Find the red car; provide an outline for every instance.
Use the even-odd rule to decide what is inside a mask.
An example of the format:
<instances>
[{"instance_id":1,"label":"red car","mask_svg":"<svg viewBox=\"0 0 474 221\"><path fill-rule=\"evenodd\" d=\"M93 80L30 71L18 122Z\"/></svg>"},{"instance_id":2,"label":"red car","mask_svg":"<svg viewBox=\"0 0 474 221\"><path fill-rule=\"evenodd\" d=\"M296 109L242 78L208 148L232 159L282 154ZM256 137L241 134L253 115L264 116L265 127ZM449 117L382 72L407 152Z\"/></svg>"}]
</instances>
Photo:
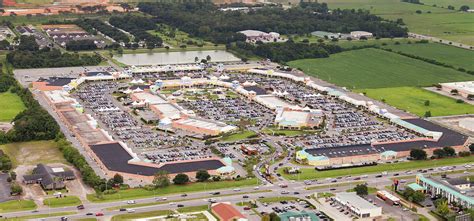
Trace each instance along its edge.
<instances>
[{"instance_id":1,"label":"red car","mask_svg":"<svg viewBox=\"0 0 474 221\"><path fill-rule=\"evenodd\" d=\"M94 215L98 216L104 216L104 214L100 212L99 212Z\"/></svg>"},{"instance_id":2,"label":"red car","mask_svg":"<svg viewBox=\"0 0 474 221\"><path fill-rule=\"evenodd\" d=\"M250 210L252 208L248 207L244 207L244 210Z\"/></svg>"}]
</instances>

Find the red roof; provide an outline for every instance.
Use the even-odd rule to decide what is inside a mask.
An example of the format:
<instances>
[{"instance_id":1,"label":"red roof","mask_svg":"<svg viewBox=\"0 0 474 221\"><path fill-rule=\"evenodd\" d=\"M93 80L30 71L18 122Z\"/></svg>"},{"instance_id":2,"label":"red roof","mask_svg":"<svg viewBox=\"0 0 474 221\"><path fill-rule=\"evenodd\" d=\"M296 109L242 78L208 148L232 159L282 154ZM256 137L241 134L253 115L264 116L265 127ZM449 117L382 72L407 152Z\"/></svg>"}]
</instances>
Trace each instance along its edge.
<instances>
[{"instance_id":1,"label":"red roof","mask_svg":"<svg viewBox=\"0 0 474 221\"><path fill-rule=\"evenodd\" d=\"M213 205L212 205L211 209L214 214L222 221L231 221L233 220L243 218L243 219L247 218L231 205L228 203L217 203Z\"/></svg>"}]
</instances>

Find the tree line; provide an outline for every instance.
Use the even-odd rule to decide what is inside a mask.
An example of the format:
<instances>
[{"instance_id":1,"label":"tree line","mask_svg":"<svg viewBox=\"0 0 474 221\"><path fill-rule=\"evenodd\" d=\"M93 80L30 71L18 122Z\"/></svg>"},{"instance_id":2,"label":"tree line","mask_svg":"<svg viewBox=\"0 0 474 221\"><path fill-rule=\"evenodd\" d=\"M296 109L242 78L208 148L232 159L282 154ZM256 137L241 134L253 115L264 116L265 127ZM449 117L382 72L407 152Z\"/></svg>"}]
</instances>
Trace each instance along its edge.
<instances>
[{"instance_id":1,"label":"tree line","mask_svg":"<svg viewBox=\"0 0 474 221\"><path fill-rule=\"evenodd\" d=\"M310 43L297 43L291 40L283 43L252 44L248 43L239 41L234 44L227 44L227 49L232 50L246 57L258 56L260 57L267 58L275 62L285 62L293 60L308 58L320 58L329 57L329 55L343 51L343 50L340 46L332 44L316 43L308 44Z\"/></svg>"},{"instance_id":2,"label":"tree line","mask_svg":"<svg viewBox=\"0 0 474 221\"><path fill-rule=\"evenodd\" d=\"M130 40L128 36L124 33L116 28L106 24L106 23L98 19L91 19L85 18L87 19L78 19L73 22L88 32L93 34L96 35L98 31L107 36L113 39L117 42L121 42L128 43Z\"/></svg>"},{"instance_id":3,"label":"tree line","mask_svg":"<svg viewBox=\"0 0 474 221\"><path fill-rule=\"evenodd\" d=\"M16 68L39 68L56 67L79 66L91 66L98 65L102 61L102 57L97 54L87 55L89 54L67 53L61 53L61 51L57 49L52 49L47 47L40 49L33 36L20 36L20 43L16 50L11 52L7 54L7 61L12 64Z\"/></svg>"},{"instance_id":4,"label":"tree line","mask_svg":"<svg viewBox=\"0 0 474 221\"><path fill-rule=\"evenodd\" d=\"M114 16L110 17L109 22L112 25L128 32L134 36L134 40L137 44L140 41L144 41L147 48L152 49L156 47L162 47L163 41L159 36L153 35L147 32L147 30L156 30L157 26L153 19L146 17L128 14L124 16Z\"/></svg>"},{"instance_id":5,"label":"tree line","mask_svg":"<svg viewBox=\"0 0 474 221\"><path fill-rule=\"evenodd\" d=\"M382 37L402 37L407 36L407 29L401 27L395 22L383 19L364 10L337 9L330 11L325 3L320 4L315 2L301 3L297 6L289 9L283 9L282 7L268 6L257 9L252 9L248 12L232 11L220 11L217 6L209 2L162 3L143 2L138 4L139 10L154 16L157 22L162 23L178 28L194 37L199 37L215 43L228 43L243 40L243 36L237 32L248 29L258 30L266 32L277 32L281 34L306 34L318 30L339 33L346 33L358 30L372 32L375 36Z\"/></svg>"}]
</instances>

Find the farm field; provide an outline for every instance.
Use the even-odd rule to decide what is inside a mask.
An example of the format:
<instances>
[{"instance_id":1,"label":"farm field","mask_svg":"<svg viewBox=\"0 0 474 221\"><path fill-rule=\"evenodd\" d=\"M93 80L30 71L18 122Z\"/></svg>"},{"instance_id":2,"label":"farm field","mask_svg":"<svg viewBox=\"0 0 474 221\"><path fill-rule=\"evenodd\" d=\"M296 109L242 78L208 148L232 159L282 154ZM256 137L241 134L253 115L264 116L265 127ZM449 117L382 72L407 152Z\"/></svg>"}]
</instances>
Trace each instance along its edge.
<instances>
[{"instance_id":1,"label":"farm field","mask_svg":"<svg viewBox=\"0 0 474 221\"><path fill-rule=\"evenodd\" d=\"M24 165L35 165L39 163L43 163L45 164L52 163L56 163L69 164L64 158L62 154L53 141L34 141L30 142L25 142L11 143L3 145L0 145L0 149L2 150L12 158L13 168L21 164Z\"/></svg>"},{"instance_id":2,"label":"farm field","mask_svg":"<svg viewBox=\"0 0 474 221\"><path fill-rule=\"evenodd\" d=\"M371 88L396 87L407 86L430 86L435 83L446 82L474 80L474 76L448 68L442 67L393 53L377 49L369 48L344 52L332 55L328 58L312 59L304 59L287 62L292 67L299 68L307 74L347 88L351 90Z\"/></svg>"},{"instance_id":3,"label":"farm field","mask_svg":"<svg viewBox=\"0 0 474 221\"><path fill-rule=\"evenodd\" d=\"M401 51L401 52L427 58L433 59L440 62L452 65L457 68L461 67L467 70L474 70L474 51L455 47L450 46L436 43L419 44L415 44L401 44L397 45L393 44L388 44L383 48L389 48L395 51Z\"/></svg>"},{"instance_id":4,"label":"farm field","mask_svg":"<svg viewBox=\"0 0 474 221\"><path fill-rule=\"evenodd\" d=\"M423 117L426 111L430 111L432 116L444 116L453 115L470 114L474 113L474 106L466 103L457 103L456 100L421 88L411 87L397 87L393 88L366 89L356 90L359 92L365 92L368 97L378 100L385 100L386 103L390 105L417 115ZM429 106L425 106L425 101L429 101Z\"/></svg>"},{"instance_id":5,"label":"farm field","mask_svg":"<svg viewBox=\"0 0 474 221\"><path fill-rule=\"evenodd\" d=\"M455 7L455 9L460 9L458 8L464 5L468 5L470 8L474 8L474 1L470 0L422 0L421 2L425 4L425 5L429 5L431 6L435 5L438 7L442 7L447 8L447 6L451 5Z\"/></svg>"},{"instance_id":6,"label":"farm field","mask_svg":"<svg viewBox=\"0 0 474 221\"><path fill-rule=\"evenodd\" d=\"M3 92L5 93L0 93L0 106L2 107L0 110L0 122L8 122L12 121L15 116L19 113L25 109L25 107L19 96L13 93L9 92Z\"/></svg>"},{"instance_id":7,"label":"farm field","mask_svg":"<svg viewBox=\"0 0 474 221\"><path fill-rule=\"evenodd\" d=\"M411 32L433 36L453 41L474 45L474 40L472 36L474 33L474 13L463 13L456 10L449 10L445 8L435 7L431 6L430 2L439 1L441 5L450 2L458 9L463 3L454 4L455 0L430 0L425 5L406 3L396 0L324 0L320 2L326 2L330 8L355 9L364 9L368 10L372 13L387 19L395 20L401 17ZM420 14L416 13L417 9L423 12Z\"/></svg>"}]
</instances>

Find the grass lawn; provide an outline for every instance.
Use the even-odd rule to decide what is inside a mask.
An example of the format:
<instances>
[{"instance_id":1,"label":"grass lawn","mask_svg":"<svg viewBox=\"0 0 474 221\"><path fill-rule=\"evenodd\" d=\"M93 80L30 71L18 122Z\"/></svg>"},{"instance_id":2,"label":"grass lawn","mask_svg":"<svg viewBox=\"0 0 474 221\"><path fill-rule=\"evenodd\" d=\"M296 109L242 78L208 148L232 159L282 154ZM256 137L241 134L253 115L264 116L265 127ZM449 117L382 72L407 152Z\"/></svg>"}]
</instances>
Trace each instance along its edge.
<instances>
[{"instance_id":1,"label":"grass lawn","mask_svg":"<svg viewBox=\"0 0 474 221\"><path fill-rule=\"evenodd\" d=\"M304 188L307 190L313 190L322 189L338 187L345 186L357 185L360 184L365 183L365 181L361 181L347 182L342 182L342 181L338 183L333 183L325 185L312 186Z\"/></svg>"},{"instance_id":2,"label":"grass lawn","mask_svg":"<svg viewBox=\"0 0 474 221\"><path fill-rule=\"evenodd\" d=\"M157 210L159 211L155 211L138 213L124 214L113 216L111 220L113 221L128 220L138 219L152 217L159 216L163 216L167 215L174 214L174 212L170 210Z\"/></svg>"},{"instance_id":3,"label":"grass lawn","mask_svg":"<svg viewBox=\"0 0 474 221\"><path fill-rule=\"evenodd\" d=\"M457 68L461 67L467 70L474 70L474 61L473 63L474 55L474 51L446 45L437 43L420 44L416 44L412 43L413 44L398 44L400 45L390 44L382 47L391 49L394 51L400 51L404 53L420 56L421 57L433 59L440 62L447 64L452 65Z\"/></svg>"},{"instance_id":4,"label":"grass lawn","mask_svg":"<svg viewBox=\"0 0 474 221\"><path fill-rule=\"evenodd\" d=\"M32 210L37 208L36 204L31 200L10 200L12 201L8 201L0 203L0 214L3 213L11 212L28 210Z\"/></svg>"},{"instance_id":5,"label":"grass lawn","mask_svg":"<svg viewBox=\"0 0 474 221\"><path fill-rule=\"evenodd\" d=\"M251 136L257 135L256 134L256 133L252 131L247 130L245 131L244 131L233 134L226 136L221 137L220 140L226 142L233 142L249 138Z\"/></svg>"},{"instance_id":6,"label":"grass lawn","mask_svg":"<svg viewBox=\"0 0 474 221\"><path fill-rule=\"evenodd\" d=\"M466 103L457 103L455 99L438 94L421 88L411 87L397 87L393 88L366 89L356 90L359 92L365 92L368 97L378 100L384 99L387 104L423 117L426 111L430 111L433 116L444 116L451 115L470 114L474 113L474 106ZM426 107L424 103L428 100L430 101L430 105Z\"/></svg>"},{"instance_id":7,"label":"grass lawn","mask_svg":"<svg viewBox=\"0 0 474 221\"><path fill-rule=\"evenodd\" d=\"M402 18L410 31L417 33L429 35L463 43L474 45L474 38L472 38L474 31L474 13L462 13L458 11L459 7L464 4L469 5L473 8L471 0L421 0L425 5L406 3L396 0L323 0L319 2L326 2L330 8L356 9L360 8L368 10L372 13L387 19L394 20ZM433 3L445 6L452 5L456 7L456 10L449 10L445 8L437 7L432 7ZM416 14L417 9L423 12L421 14Z\"/></svg>"},{"instance_id":8,"label":"grass lawn","mask_svg":"<svg viewBox=\"0 0 474 221\"><path fill-rule=\"evenodd\" d=\"M12 160L14 168L20 164L20 163L26 165L36 165L39 163L49 164L50 163L58 163L69 164L64 158L62 154L56 146L55 141L35 141L31 142L20 142L0 145L0 149L2 149Z\"/></svg>"},{"instance_id":9,"label":"grass lawn","mask_svg":"<svg viewBox=\"0 0 474 221\"><path fill-rule=\"evenodd\" d=\"M377 192L378 190L377 188L373 187L368 187L368 194L373 194ZM352 189L348 189L346 192L355 192L355 190L353 187Z\"/></svg>"},{"instance_id":10,"label":"grass lawn","mask_svg":"<svg viewBox=\"0 0 474 221\"><path fill-rule=\"evenodd\" d=\"M16 221L31 220L35 220L43 218L53 217L60 216L66 216L70 215L77 214L77 212L72 212L73 211L69 212L61 212L46 214L42 214L23 216L12 218L7 219L10 221Z\"/></svg>"},{"instance_id":11,"label":"grass lawn","mask_svg":"<svg viewBox=\"0 0 474 221\"><path fill-rule=\"evenodd\" d=\"M350 175L355 176L364 174L379 173L386 171L398 171L418 169L424 168L444 166L460 164L469 163L473 162L474 156L467 157L449 158L444 159L419 161L401 162L394 164L380 164L375 166L361 167L357 168L345 169L322 171L317 171L312 168L300 168L301 173L299 175L295 174L290 175L283 172L283 167L279 168L278 172L287 179L296 180L299 178L301 180L312 179L319 179L331 177L333 178L341 176L345 176Z\"/></svg>"},{"instance_id":12,"label":"grass lawn","mask_svg":"<svg viewBox=\"0 0 474 221\"><path fill-rule=\"evenodd\" d=\"M267 127L262 130L262 132L266 134L271 135L274 133L275 133L275 135L283 134L285 136L295 136L309 134L313 134L317 132L318 131L312 130L286 130L274 128L271 128Z\"/></svg>"},{"instance_id":13,"label":"grass lawn","mask_svg":"<svg viewBox=\"0 0 474 221\"><path fill-rule=\"evenodd\" d=\"M196 206L180 208L177 209L178 212L183 213L197 212L204 211L208 210L208 205L203 205L199 206Z\"/></svg>"},{"instance_id":14,"label":"grass lawn","mask_svg":"<svg viewBox=\"0 0 474 221\"><path fill-rule=\"evenodd\" d=\"M261 202L262 203L273 203L283 201L293 201L298 199L300 198L288 196L276 196L278 197L274 197L259 199L257 200Z\"/></svg>"},{"instance_id":15,"label":"grass lawn","mask_svg":"<svg viewBox=\"0 0 474 221\"><path fill-rule=\"evenodd\" d=\"M430 86L435 83L445 82L474 80L474 76L454 70L427 63L419 60L413 59L394 53L388 52L378 49L364 49L344 52L332 55L328 58L310 59L302 59L289 62L290 66L302 69L305 73L350 89L391 87L410 86Z\"/></svg>"},{"instance_id":16,"label":"grass lawn","mask_svg":"<svg viewBox=\"0 0 474 221\"><path fill-rule=\"evenodd\" d=\"M333 197L335 194L327 192L318 192L317 194L317 198L322 198Z\"/></svg>"},{"instance_id":17,"label":"grass lawn","mask_svg":"<svg viewBox=\"0 0 474 221\"><path fill-rule=\"evenodd\" d=\"M2 107L0 110L0 122L9 122L13 120L13 119L17 114L25 109L25 107L19 96L13 93L9 92L3 92L5 93L0 93L0 106Z\"/></svg>"},{"instance_id":18,"label":"grass lawn","mask_svg":"<svg viewBox=\"0 0 474 221\"><path fill-rule=\"evenodd\" d=\"M54 198L48 198L43 201L43 204L50 207L54 208L57 207L74 206L81 205L82 203L80 199L76 196L68 196L66 197L58 198L52 197Z\"/></svg>"},{"instance_id":19,"label":"grass lawn","mask_svg":"<svg viewBox=\"0 0 474 221\"><path fill-rule=\"evenodd\" d=\"M125 190L119 190L117 193L104 195L102 199L97 198L96 194L89 194L87 197L89 201L94 202L120 201L122 200L144 198L155 196L160 196L179 193L184 193L197 192L201 191L223 189L257 185L258 180L255 178L236 181L221 181L217 182L195 183L180 186L178 185L172 185L168 187L164 188L160 188L153 191L146 190L142 188L137 188Z\"/></svg>"}]
</instances>

